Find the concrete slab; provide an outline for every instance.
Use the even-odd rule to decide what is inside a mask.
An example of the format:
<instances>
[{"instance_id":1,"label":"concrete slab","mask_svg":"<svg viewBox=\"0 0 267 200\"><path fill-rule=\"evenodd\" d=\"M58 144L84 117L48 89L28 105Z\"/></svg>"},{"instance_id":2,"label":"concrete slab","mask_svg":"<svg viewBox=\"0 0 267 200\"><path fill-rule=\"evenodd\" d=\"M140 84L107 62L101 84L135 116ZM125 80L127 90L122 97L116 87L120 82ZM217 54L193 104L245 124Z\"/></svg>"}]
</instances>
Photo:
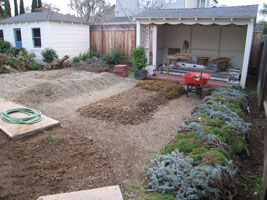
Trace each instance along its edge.
<instances>
[{"instance_id":1,"label":"concrete slab","mask_svg":"<svg viewBox=\"0 0 267 200\"><path fill-rule=\"evenodd\" d=\"M89 190L80 191L68 193L59 194L46 196L39 197L37 200L123 200L123 198L120 189L118 185L114 186L112 186L100 188Z\"/></svg>"},{"instance_id":2,"label":"concrete slab","mask_svg":"<svg viewBox=\"0 0 267 200\"><path fill-rule=\"evenodd\" d=\"M59 122L44 115L42 115L42 119L40 122L33 124L14 124L8 123L3 121L1 117L0 118L0 129L6 133L11 139L17 139L34 134L35 134L49 128L55 127L60 125L60 123ZM18 104L2 99L0 99L0 113L7 110L7 109L14 108L18 108L25 107ZM21 113L17 113L11 116L23 117L21 116L25 115L24 116L26 115Z\"/></svg>"}]
</instances>

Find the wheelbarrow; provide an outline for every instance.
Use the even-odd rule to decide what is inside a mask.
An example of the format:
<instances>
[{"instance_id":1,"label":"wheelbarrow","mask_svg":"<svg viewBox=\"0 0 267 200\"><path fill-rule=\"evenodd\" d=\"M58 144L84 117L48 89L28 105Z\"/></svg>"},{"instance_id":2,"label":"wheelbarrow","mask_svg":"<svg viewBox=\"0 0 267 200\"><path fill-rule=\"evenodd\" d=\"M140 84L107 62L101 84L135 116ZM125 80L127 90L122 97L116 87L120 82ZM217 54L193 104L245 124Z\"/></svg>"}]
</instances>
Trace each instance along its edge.
<instances>
[{"instance_id":1,"label":"wheelbarrow","mask_svg":"<svg viewBox=\"0 0 267 200\"><path fill-rule=\"evenodd\" d=\"M208 80L211 76L211 75L203 73L202 74L202 69L200 73L196 72L190 72L185 74L184 77L187 87L187 97L189 97L190 92L193 92L200 96L200 98L202 98L203 88L204 85L207 84Z\"/></svg>"}]
</instances>

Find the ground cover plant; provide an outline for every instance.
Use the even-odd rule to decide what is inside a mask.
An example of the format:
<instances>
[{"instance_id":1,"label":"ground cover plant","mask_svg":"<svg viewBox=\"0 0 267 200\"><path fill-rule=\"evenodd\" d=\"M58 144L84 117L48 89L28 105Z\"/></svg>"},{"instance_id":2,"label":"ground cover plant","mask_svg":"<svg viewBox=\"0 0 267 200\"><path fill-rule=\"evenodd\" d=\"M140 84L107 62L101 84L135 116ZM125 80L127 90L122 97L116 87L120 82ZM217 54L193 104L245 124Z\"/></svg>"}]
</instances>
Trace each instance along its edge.
<instances>
[{"instance_id":1,"label":"ground cover plant","mask_svg":"<svg viewBox=\"0 0 267 200\"><path fill-rule=\"evenodd\" d=\"M151 164L144 169L149 178L148 191L153 192L159 192L173 194L178 199L192 200L203 199L232 199L237 195L236 178L237 169L231 159L233 153L238 154L246 151L246 135L251 125L243 120L243 112L242 108L246 108L248 101L248 96L239 86L233 86L229 88L217 88L211 96L206 97L200 105L196 108L191 117L182 124L183 130L178 132L175 138L161 150L161 154L151 161Z\"/></svg>"}]
</instances>

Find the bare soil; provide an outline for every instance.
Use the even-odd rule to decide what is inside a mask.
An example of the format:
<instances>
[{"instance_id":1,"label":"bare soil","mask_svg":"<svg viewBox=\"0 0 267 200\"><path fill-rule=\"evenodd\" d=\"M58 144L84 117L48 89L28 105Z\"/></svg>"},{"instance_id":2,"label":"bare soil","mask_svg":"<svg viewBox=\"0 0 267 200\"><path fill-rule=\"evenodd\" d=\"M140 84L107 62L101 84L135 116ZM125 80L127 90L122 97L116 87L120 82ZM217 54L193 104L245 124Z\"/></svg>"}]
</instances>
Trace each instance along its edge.
<instances>
[{"instance_id":1,"label":"bare soil","mask_svg":"<svg viewBox=\"0 0 267 200\"><path fill-rule=\"evenodd\" d=\"M0 149L1 153L0 174L0 199L14 199L18 200L35 199L42 195L52 194L56 193L82 189L83 185L79 182L82 180L97 187L99 186L112 184L116 183L109 157L104 150L91 140L86 140L71 136L69 132L62 128L58 128L51 131L54 140L53 151L50 151L50 145L48 136L44 133L36 136L17 141L10 141L1 131L0 138ZM99 174L96 179L95 174Z\"/></svg>"},{"instance_id":2,"label":"bare soil","mask_svg":"<svg viewBox=\"0 0 267 200\"><path fill-rule=\"evenodd\" d=\"M154 112L158 110L158 107L167 104L168 100L159 92L153 92L138 88L133 88L119 94L78 109L81 115L88 117L95 118L109 122L115 123L128 124L132 124L132 125L141 123L146 122L152 118Z\"/></svg>"},{"instance_id":3,"label":"bare soil","mask_svg":"<svg viewBox=\"0 0 267 200\"><path fill-rule=\"evenodd\" d=\"M101 63L91 62L85 61L80 64L75 64L77 65L76 67L80 70L84 70L90 72L99 73L108 72L112 72L113 68L113 65L112 65Z\"/></svg>"},{"instance_id":4,"label":"bare soil","mask_svg":"<svg viewBox=\"0 0 267 200\"><path fill-rule=\"evenodd\" d=\"M265 116L264 111L260 111L257 105L257 99L256 95L250 95L250 99L251 113L246 115L245 116L245 121L253 124L253 127L249 131L247 141L249 153L251 155L243 154L235 157L234 161L239 169L238 178L241 183L237 185L238 193L235 199L240 200L248 199L252 200L256 200L260 199L260 194L257 193L256 190L257 179L263 175L263 162L264 154L263 156L264 146L264 134L267 128L267 119Z\"/></svg>"},{"instance_id":5,"label":"bare soil","mask_svg":"<svg viewBox=\"0 0 267 200\"><path fill-rule=\"evenodd\" d=\"M149 160L166 144L174 137L183 120L190 116L192 111L201 101L198 96L193 95L188 98L184 95L177 99L172 100L157 108L149 120L135 125L125 124L112 124L96 118L83 117L77 110L82 107L95 103L126 91L135 87L137 81L132 79L119 77L110 73L92 73L72 67L59 70L18 73L14 74L0 74L0 88L1 98L16 102L39 110L46 115L60 121L62 128L52 130L53 135L61 137L55 145L55 150L52 154L49 150L48 137L45 133L18 141L11 141L0 131L0 188L1 200L25 199L30 200L40 195L88 189L110 185L119 184L126 199L133 199L139 191L132 190L132 184L143 184L142 167Z\"/></svg>"}]
</instances>

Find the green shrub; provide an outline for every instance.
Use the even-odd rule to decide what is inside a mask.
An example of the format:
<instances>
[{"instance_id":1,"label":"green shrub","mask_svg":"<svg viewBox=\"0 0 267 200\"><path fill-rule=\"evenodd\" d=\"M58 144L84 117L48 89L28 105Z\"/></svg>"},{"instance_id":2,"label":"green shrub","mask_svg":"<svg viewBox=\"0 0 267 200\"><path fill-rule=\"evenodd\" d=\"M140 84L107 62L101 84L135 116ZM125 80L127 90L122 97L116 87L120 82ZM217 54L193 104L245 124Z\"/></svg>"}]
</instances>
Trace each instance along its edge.
<instances>
[{"instance_id":1,"label":"green shrub","mask_svg":"<svg viewBox=\"0 0 267 200\"><path fill-rule=\"evenodd\" d=\"M112 58L110 53L106 53L103 57L104 62L105 61L109 64L113 63L112 62Z\"/></svg>"},{"instance_id":2,"label":"green shrub","mask_svg":"<svg viewBox=\"0 0 267 200\"><path fill-rule=\"evenodd\" d=\"M0 53L10 54L9 53L9 52L11 48L11 44L8 42L1 40L0 41Z\"/></svg>"},{"instance_id":3,"label":"green shrub","mask_svg":"<svg viewBox=\"0 0 267 200\"><path fill-rule=\"evenodd\" d=\"M6 64L6 63L9 59L9 58L6 54L0 53L0 66Z\"/></svg>"},{"instance_id":4,"label":"green shrub","mask_svg":"<svg viewBox=\"0 0 267 200\"><path fill-rule=\"evenodd\" d=\"M72 60L74 63L79 63L81 59L78 55L77 57L73 57Z\"/></svg>"},{"instance_id":5,"label":"green shrub","mask_svg":"<svg viewBox=\"0 0 267 200\"><path fill-rule=\"evenodd\" d=\"M29 69L32 70L40 70L41 66L42 65L36 62L32 62L31 64L30 62Z\"/></svg>"},{"instance_id":6,"label":"green shrub","mask_svg":"<svg viewBox=\"0 0 267 200\"><path fill-rule=\"evenodd\" d=\"M85 61L86 60L89 58L89 52L84 52L86 53L80 54L80 56L81 60Z\"/></svg>"},{"instance_id":7,"label":"green shrub","mask_svg":"<svg viewBox=\"0 0 267 200\"><path fill-rule=\"evenodd\" d=\"M6 66L7 65L13 68L17 68L19 64L19 59L15 57L13 57L9 58L10 59L6 62Z\"/></svg>"},{"instance_id":8,"label":"green shrub","mask_svg":"<svg viewBox=\"0 0 267 200\"><path fill-rule=\"evenodd\" d=\"M43 55L43 60L44 62L49 63L59 58L58 57L58 56L55 50L51 48L48 48L44 49L41 53L42 57Z\"/></svg>"},{"instance_id":9,"label":"green shrub","mask_svg":"<svg viewBox=\"0 0 267 200\"><path fill-rule=\"evenodd\" d=\"M131 61L133 65L136 70L143 70L144 68L147 64L147 59L145 51L145 48L143 47L138 47L134 49L131 54Z\"/></svg>"},{"instance_id":10,"label":"green shrub","mask_svg":"<svg viewBox=\"0 0 267 200\"><path fill-rule=\"evenodd\" d=\"M111 49L110 56L111 54L112 61L114 64L118 64L120 56L122 55L122 51L120 45L119 45L115 48Z\"/></svg>"},{"instance_id":11,"label":"green shrub","mask_svg":"<svg viewBox=\"0 0 267 200\"><path fill-rule=\"evenodd\" d=\"M28 54L26 50L27 49L21 48L12 47L9 51L9 55L10 54L16 57L20 54L26 55L27 54Z\"/></svg>"},{"instance_id":12,"label":"green shrub","mask_svg":"<svg viewBox=\"0 0 267 200\"><path fill-rule=\"evenodd\" d=\"M89 52L89 58L92 58L96 56L97 54L96 50L93 50Z\"/></svg>"}]
</instances>

